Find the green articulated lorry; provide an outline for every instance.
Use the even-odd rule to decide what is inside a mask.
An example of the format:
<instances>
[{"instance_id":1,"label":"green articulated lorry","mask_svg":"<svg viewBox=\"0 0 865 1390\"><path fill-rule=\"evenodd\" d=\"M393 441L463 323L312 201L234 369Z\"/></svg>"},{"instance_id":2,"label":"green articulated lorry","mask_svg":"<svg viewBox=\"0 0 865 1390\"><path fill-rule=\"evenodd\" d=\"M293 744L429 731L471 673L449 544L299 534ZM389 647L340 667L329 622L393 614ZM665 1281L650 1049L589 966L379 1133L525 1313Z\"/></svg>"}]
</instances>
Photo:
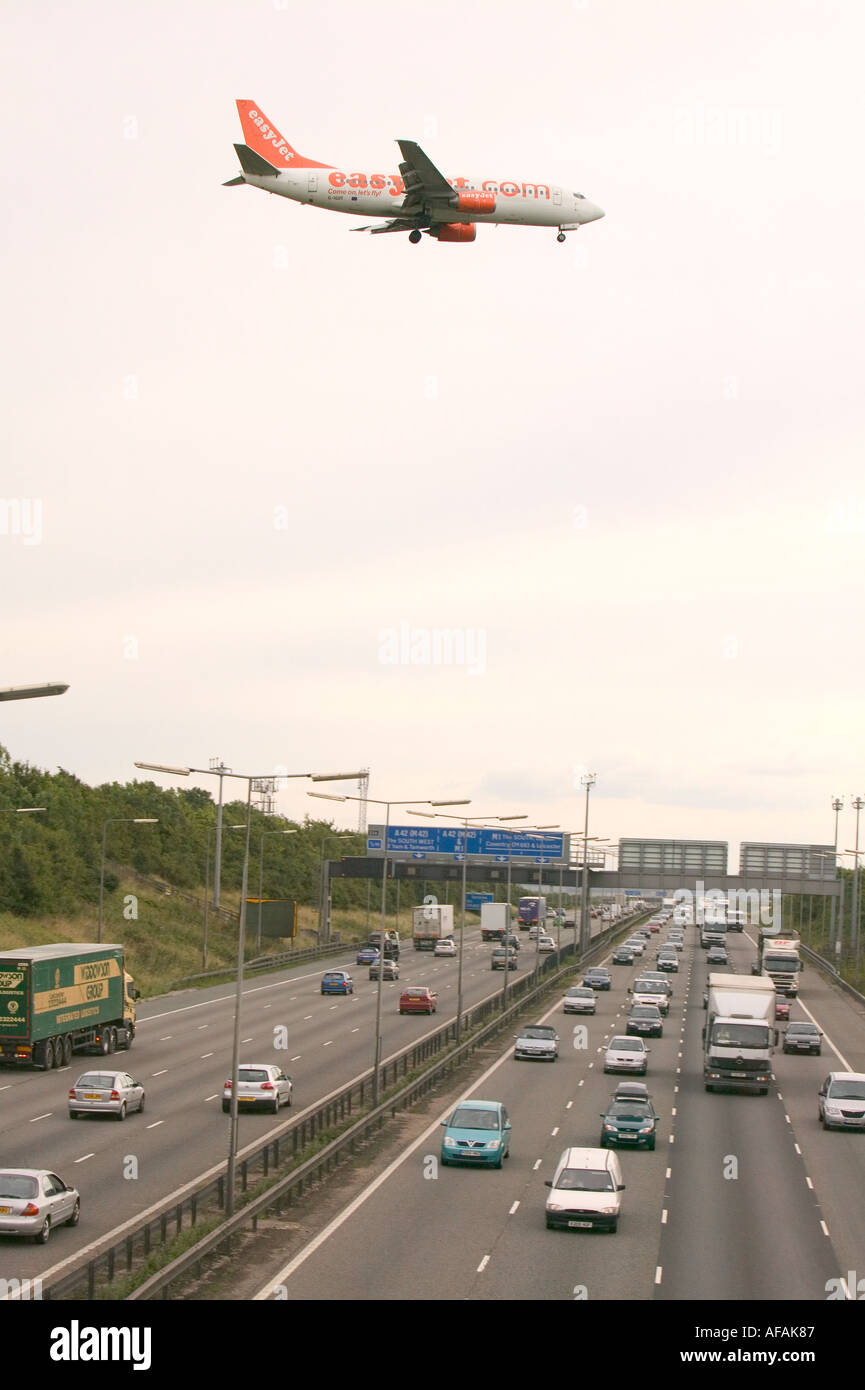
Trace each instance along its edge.
<instances>
[{"instance_id":1,"label":"green articulated lorry","mask_svg":"<svg viewBox=\"0 0 865 1390\"><path fill-rule=\"evenodd\" d=\"M74 1051L104 1055L131 1047L135 1032L135 1001L140 995L125 967L124 947L106 944L61 943L0 952L0 1058L2 1062L45 1069L69 1064Z\"/></svg>"}]
</instances>

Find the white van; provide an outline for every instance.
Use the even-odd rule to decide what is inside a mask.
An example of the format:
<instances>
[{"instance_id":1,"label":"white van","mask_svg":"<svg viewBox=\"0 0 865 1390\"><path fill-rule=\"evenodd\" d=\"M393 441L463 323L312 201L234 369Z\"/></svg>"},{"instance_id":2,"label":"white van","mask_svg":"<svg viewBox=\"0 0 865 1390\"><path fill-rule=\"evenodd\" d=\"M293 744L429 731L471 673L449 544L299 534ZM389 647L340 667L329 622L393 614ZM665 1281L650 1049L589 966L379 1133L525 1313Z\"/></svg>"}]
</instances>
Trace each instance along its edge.
<instances>
[{"instance_id":1,"label":"white van","mask_svg":"<svg viewBox=\"0 0 865 1390\"><path fill-rule=\"evenodd\" d=\"M551 1189L546 1201L546 1228L616 1230L622 1202L620 1194L625 1188L618 1154L605 1148L566 1148L559 1161L553 1179L544 1184Z\"/></svg>"}]
</instances>

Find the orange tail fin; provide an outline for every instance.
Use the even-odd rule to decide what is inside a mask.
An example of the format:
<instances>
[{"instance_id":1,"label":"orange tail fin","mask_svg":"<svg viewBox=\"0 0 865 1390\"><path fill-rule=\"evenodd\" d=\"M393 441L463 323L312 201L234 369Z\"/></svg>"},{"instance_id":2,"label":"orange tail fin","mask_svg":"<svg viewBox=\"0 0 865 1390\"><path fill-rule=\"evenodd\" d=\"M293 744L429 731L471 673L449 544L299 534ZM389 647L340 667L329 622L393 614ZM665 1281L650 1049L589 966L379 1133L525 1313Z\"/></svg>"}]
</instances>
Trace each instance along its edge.
<instances>
[{"instance_id":1,"label":"orange tail fin","mask_svg":"<svg viewBox=\"0 0 865 1390\"><path fill-rule=\"evenodd\" d=\"M252 100L237 98L236 103L246 144L275 168L329 168L333 166L309 159L300 155L268 120Z\"/></svg>"}]
</instances>

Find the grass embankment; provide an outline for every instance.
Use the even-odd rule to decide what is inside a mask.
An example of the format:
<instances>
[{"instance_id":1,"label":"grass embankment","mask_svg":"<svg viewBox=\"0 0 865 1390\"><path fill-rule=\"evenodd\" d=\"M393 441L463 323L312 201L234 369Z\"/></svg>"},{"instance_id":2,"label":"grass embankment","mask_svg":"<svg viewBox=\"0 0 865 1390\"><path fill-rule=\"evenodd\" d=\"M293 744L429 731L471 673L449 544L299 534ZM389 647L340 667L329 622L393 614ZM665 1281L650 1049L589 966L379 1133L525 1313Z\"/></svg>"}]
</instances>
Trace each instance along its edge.
<instances>
[{"instance_id":1,"label":"grass embankment","mask_svg":"<svg viewBox=\"0 0 865 1390\"><path fill-rule=\"evenodd\" d=\"M201 908L123 874L119 874L119 887L104 899L102 941L123 944L128 952L128 968L145 998L167 992L180 980L202 971L203 918L204 889L200 889ZM0 911L0 951L58 942L96 942L98 917L96 909L90 906L78 912L34 919ZM237 928L210 913L208 919L207 970L236 971ZM298 907L298 933L293 946L287 940L262 941L262 955L316 945L318 917L315 907ZM367 915L365 910L342 911L335 907L332 913L332 930L346 942L367 939ZM239 909L239 893L228 891L221 894L222 905L233 912ZM247 921L247 960L256 955L254 925ZM123 910L136 912L137 916L125 918Z\"/></svg>"}]
</instances>

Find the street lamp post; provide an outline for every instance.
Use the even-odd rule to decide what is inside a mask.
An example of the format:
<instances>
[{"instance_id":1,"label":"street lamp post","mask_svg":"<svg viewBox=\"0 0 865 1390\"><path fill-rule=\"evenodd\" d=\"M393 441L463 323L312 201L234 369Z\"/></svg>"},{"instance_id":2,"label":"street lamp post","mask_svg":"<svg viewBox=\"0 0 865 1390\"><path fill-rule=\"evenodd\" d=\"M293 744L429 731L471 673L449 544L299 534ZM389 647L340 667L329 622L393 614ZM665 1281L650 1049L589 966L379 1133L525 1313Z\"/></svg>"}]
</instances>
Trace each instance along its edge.
<instances>
[{"instance_id":1,"label":"street lamp post","mask_svg":"<svg viewBox=\"0 0 865 1390\"><path fill-rule=\"evenodd\" d=\"M247 782L246 827L239 917L235 1005L232 1048L229 1144L226 1179L226 1216L231 1217L234 1213L238 1132L238 1080L241 1012L246 921L246 900L248 884L249 851L251 830L252 786L254 781L264 780L269 774L239 774L219 768L202 769L186 766L182 767L135 762L136 768L179 776L187 776L191 774L228 776ZM358 780L358 773L321 775L306 772L301 774L280 773L280 777L293 778L308 778L315 781L346 780Z\"/></svg>"},{"instance_id":2,"label":"street lamp post","mask_svg":"<svg viewBox=\"0 0 865 1390\"><path fill-rule=\"evenodd\" d=\"M102 943L103 907L106 848L107 828L110 823L132 823L137 824L158 823L158 818L109 818L103 822L98 915L97 943Z\"/></svg>"},{"instance_id":3,"label":"street lamp post","mask_svg":"<svg viewBox=\"0 0 865 1390\"><path fill-rule=\"evenodd\" d=\"M207 965L209 893L210 889L210 848L212 836L217 827L211 826L207 830L206 851L205 881L204 916L202 955L202 971L206 971ZM244 824L237 824L226 827L228 830L245 829Z\"/></svg>"},{"instance_id":4,"label":"street lamp post","mask_svg":"<svg viewBox=\"0 0 865 1390\"><path fill-rule=\"evenodd\" d=\"M369 797L365 798L348 795L337 795L308 792L309 797L343 802L364 800L369 804L386 806L386 815L383 845L381 910L381 921L376 1006L376 1021L373 1078L373 1107L379 1103L381 1088L381 1020L384 951L386 936L386 905L388 845L391 806L408 806L419 803L434 806L464 804L469 804L468 799L448 800L433 800L426 798L413 798L405 800L387 800Z\"/></svg>"},{"instance_id":5,"label":"street lamp post","mask_svg":"<svg viewBox=\"0 0 865 1390\"><path fill-rule=\"evenodd\" d=\"M859 940L860 932L859 928L860 908L859 877L859 837L860 811L865 805L865 800L857 795L851 803L856 812L855 849L851 921L851 950L854 960L858 960Z\"/></svg>"},{"instance_id":6,"label":"street lamp post","mask_svg":"<svg viewBox=\"0 0 865 1390\"><path fill-rule=\"evenodd\" d=\"M330 940L330 873L325 871L325 845L343 838L354 838L357 832L341 832L323 837L320 844L320 860L318 882L318 945L328 944ZM369 893L368 895L368 918L369 916ZM369 931L369 919L366 926Z\"/></svg>"},{"instance_id":7,"label":"street lamp post","mask_svg":"<svg viewBox=\"0 0 865 1390\"><path fill-rule=\"evenodd\" d=\"M591 787L596 783L597 773L586 773L581 778L581 783L585 788L584 852L583 859L583 869L581 891L580 955L584 955L588 948L589 938L587 914L589 897L588 870L588 836L589 814L589 796Z\"/></svg>"}]
</instances>

